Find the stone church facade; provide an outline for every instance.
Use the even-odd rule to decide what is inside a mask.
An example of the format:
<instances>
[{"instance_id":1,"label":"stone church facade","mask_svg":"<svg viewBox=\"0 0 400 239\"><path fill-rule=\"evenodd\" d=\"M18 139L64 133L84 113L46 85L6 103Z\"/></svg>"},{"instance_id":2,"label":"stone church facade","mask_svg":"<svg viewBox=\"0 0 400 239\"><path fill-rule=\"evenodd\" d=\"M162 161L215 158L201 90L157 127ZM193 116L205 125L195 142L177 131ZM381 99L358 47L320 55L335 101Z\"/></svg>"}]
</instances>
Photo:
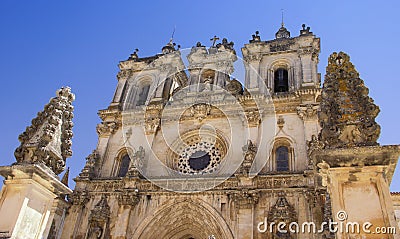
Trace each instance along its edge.
<instances>
[{"instance_id":1,"label":"stone church facade","mask_svg":"<svg viewBox=\"0 0 400 239\"><path fill-rule=\"evenodd\" d=\"M14 152L18 163L0 168L0 174L6 178L0 201L0 215L13 215L10 219L0 218L0 236L7 238L78 238L193 239L327 238L398 238L398 234L377 235L358 232L329 231L328 221L369 221L376 227L391 227L397 225L389 187L400 151L398 146L380 146L377 142L381 127L374 121L380 109L374 104L348 55L342 52L329 56L323 88L317 66L319 61L320 39L303 25L298 36L292 37L283 24L273 40L263 41L257 31L241 49L243 59L238 59L233 42L215 37L211 39L211 46L207 47L198 42L186 55L172 40L162 48L162 53L149 57L140 57L137 50L126 60L119 63L118 83L111 105L98 113L102 121L97 127L98 141L96 149L87 157L85 166L75 179L76 185L73 191L67 187L68 171L60 181L57 176L65 169L65 159L71 155L73 96L69 88L62 88L20 137L21 146ZM303 224L312 221L321 232L280 230L277 225ZM244 65L243 84L233 77L235 61Z\"/></svg>"}]
</instances>

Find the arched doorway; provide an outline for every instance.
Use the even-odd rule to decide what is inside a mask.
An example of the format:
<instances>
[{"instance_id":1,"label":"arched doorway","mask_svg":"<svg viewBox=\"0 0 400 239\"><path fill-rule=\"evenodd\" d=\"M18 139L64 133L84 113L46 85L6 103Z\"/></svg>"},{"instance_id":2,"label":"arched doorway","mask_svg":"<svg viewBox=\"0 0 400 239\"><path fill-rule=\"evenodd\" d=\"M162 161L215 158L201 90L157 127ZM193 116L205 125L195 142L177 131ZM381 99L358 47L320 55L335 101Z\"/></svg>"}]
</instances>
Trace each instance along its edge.
<instances>
[{"instance_id":1,"label":"arched doorway","mask_svg":"<svg viewBox=\"0 0 400 239\"><path fill-rule=\"evenodd\" d=\"M181 201L167 203L160 207L152 216L144 219L134 233L133 238L145 239L152 238L175 239L203 239L213 235L217 238L232 239L234 238L228 225L220 214L212 207L203 201L199 200L179 200Z\"/></svg>"}]
</instances>

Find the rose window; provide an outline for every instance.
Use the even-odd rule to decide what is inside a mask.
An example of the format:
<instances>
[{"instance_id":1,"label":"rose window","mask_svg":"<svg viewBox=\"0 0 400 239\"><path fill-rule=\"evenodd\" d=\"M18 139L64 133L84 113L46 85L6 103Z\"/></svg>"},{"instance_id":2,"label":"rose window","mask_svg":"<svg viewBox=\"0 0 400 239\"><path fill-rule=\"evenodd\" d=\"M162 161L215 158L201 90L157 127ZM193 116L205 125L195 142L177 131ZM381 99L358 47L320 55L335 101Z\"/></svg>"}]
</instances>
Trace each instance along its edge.
<instances>
[{"instance_id":1,"label":"rose window","mask_svg":"<svg viewBox=\"0 0 400 239\"><path fill-rule=\"evenodd\" d=\"M221 163L222 154L220 150L213 144L208 142L197 142L197 143L190 145L186 148L179 154L178 163L177 168L178 166L178 171L184 174L209 173L215 172L216 167Z\"/></svg>"}]
</instances>

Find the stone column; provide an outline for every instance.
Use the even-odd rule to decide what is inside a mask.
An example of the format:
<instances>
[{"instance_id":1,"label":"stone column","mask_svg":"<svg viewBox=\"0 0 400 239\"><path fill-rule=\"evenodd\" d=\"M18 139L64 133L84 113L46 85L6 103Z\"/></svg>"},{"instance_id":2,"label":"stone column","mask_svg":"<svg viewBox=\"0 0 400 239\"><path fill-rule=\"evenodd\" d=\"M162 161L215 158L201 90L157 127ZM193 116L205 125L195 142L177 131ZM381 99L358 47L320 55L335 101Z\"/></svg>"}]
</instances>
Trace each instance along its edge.
<instances>
[{"instance_id":1,"label":"stone column","mask_svg":"<svg viewBox=\"0 0 400 239\"><path fill-rule=\"evenodd\" d=\"M331 197L333 219L338 223L336 235L337 239L346 238L390 238L400 238L399 234L394 235L390 233L382 234L374 233L377 227L384 228L394 227L398 230L395 218L389 187L400 152L400 146L372 146L368 147L361 147L334 149L325 149L314 153L314 155L318 163L324 186L326 186ZM359 230L346 229L352 223L359 223Z\"/></svg>"},{"instance_id":2,"label":"stone column","mask_svg":"<svg viewBox=\"0 0 400 239\"><path fill-rule=\"evenodd\" d=\"M259 69L260 65L261 57L260 55L253 55L249 57L248 61L245 65L246 71L246 79L245 86L250 92L254 91L258 91L261 86L263 86L263 84L259 84L262 80L259 75Z\"/></svg>"},{"instance_id":3,"label":"stone column","mask_svg":"<svg viewBox=\"0 0 400 239\"><path fill-rule=\"evenodd\" d=\"M47 238L56 210L52 205L61 206L63 205L56 203L57 199L72 192L68 187L61 183L55 174L48 168L41 164L32 164L22 165L18 164L16 165L0 167L0 174L6 178L1 194L0 203L0 230L2 233L0 237L21 238L29 239L40 238Z\"/></svg>"},{"instance_id":4,"label":"stone column","mask_svg":"<svg viewBox=\"0 0 400 239\"><path fill-rule=\"evenodd\" d=\"M83 217L87 214L88 209L86 205L89 200L89 196L87 191L74 191L69 197L72 202L72 205L68 211L68 214L65 220L64 226L62 230L61 238L79 238L79 236L83 237L83 235L79 235L79 229L81 229L83 225L82 224Z\"/></svg>"},{"instance_id":5,"label":"stone column","mask_svg":"<svg viewBox=\"0 0 400 239\"><path fill-rule=\"evenodd\" d=\"M116 220L115 227L112 233L111 233L113 238L118 239L123 239L127 238L126 235L128 229L129 219L132 211L139 200L138 193L137 191L130 192L128 191L123 191L118 197L119 208L117 222Z\"/></svg>"},{"instance_id":6,"label":"stone column","mask_svg":"<svg viewBox=\"0 0 400 239\"><path fill-rule=\"evenodd\" d=\"M248 191L244 188L240 193L236 194L234 199L236 204L237 210L237 239L254 239L254 234L253 230L254 228L254 206L258 201L259 196L258 192L252 191Z\"/></svg>"}]
</instances>

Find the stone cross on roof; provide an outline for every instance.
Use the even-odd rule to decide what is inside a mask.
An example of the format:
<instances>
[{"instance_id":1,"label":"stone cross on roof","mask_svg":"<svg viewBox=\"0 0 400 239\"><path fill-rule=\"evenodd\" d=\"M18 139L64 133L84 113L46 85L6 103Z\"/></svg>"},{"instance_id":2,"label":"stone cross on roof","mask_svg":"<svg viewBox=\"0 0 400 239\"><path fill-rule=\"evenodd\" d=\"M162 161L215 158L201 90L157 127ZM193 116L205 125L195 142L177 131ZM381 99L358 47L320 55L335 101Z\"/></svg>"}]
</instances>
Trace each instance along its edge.
<instances>
[{"instance_id":1,"label":"stone cross on roof","mask_svg":"<svg viewBox=\"0 0 400 239\"><path fill-rule=\"evenodd\" d=\"M212 47L214 47L217 40L219 40L219 38L215 35L214 37L209 40L213 42Z\"/></svg>"}]
</instances>

